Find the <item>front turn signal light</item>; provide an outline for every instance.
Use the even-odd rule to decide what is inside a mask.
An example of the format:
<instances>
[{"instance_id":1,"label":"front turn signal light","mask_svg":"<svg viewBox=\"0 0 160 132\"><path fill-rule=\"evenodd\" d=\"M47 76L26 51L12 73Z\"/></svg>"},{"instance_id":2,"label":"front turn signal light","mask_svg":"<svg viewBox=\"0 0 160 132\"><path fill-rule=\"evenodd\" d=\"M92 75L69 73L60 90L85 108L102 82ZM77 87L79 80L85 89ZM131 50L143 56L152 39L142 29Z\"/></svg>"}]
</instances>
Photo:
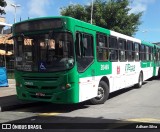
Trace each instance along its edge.
<instances>
[{"instance_id":1,"label":"front turn signal light","mask_svg":"<svg viewBox=\"0 0 160 132\"><path fill-rule=\"evenodd\" d=\"M66 84L66 87L67 89L71 87L71 84L67 83L69 84Z\"/></svg>"}]
</instances>

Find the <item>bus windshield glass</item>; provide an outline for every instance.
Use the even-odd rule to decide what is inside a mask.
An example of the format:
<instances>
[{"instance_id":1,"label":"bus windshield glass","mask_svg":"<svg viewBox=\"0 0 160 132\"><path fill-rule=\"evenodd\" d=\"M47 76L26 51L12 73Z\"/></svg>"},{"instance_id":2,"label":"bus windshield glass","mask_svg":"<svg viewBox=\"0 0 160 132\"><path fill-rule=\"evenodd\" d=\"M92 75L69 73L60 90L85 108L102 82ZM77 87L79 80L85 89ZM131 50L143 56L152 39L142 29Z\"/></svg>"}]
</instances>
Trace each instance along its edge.
<instances>
[{"instance_id":1,"label":"bus windshield glass","mask_svg":"<svg viewBox=\"0 0 160 132\"><path fill-rule=\"evenodd\" d=\"M58 32L56 33L52 33L52 35L48 34L32 35L28 35L26 36L22 34L23 35L14 38L16 51L15 56L16 54L16 60L15 67L17 70L24 71L33 71L50 72L66 70L72 68L74 64L73 49L73 41L71 33L62 32Z\"/></svg>"}]
</instances>

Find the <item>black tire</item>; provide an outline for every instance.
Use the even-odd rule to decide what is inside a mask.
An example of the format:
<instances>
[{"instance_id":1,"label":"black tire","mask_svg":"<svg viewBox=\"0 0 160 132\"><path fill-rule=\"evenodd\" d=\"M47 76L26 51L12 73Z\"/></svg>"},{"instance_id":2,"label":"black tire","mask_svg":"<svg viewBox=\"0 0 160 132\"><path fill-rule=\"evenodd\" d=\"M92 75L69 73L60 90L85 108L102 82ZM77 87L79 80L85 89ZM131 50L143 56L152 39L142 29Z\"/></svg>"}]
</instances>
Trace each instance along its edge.
<instances>
[{"instance_id":1,"label":"black tire","mask_svg":"<svg viewBox=\"0 0 160 132\"><path fill-rule=\"evenodd\" d=\"M142 71L139 75L138 82L135 86L137 88L141 88L143 83L143 76Z\"/></svg>"},{"instance_id":2,"label":"black tire","mask_svg":"<svg viewBox=\"0 0 160 132\"><path fill-rule=\"evenodd\" d=\"M91 99L90 102L94 105L98 104L102 104L108 99L109 95L109 87L107 83L103 81L100 81L98 88L98 93L97 97Z\"/></svg>"},{"instance_id":3,"label":"black tire","mask_svg":"<svg viewBox=\"0 0 160 132\"><path fill-rule=\"evenodd\" d=\"M158 76L156 77L160 78L160 67L158 70Z\"/></svg>"}]
</instances>

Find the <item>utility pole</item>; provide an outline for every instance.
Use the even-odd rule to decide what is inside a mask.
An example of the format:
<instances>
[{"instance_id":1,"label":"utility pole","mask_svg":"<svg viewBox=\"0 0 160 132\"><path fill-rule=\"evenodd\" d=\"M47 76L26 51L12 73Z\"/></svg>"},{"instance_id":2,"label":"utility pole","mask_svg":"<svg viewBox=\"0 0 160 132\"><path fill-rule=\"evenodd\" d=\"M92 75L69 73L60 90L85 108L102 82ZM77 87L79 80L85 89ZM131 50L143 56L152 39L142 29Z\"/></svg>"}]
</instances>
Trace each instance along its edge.
<instances>
[{"instance_id":1,"label":"utility pole","mask_svg":"<svg viewBox=\"0 0 160 132\"><path fill-rule=\"evenodd\" d=\"M92 25L92 21L93 11L93 0L92 0L91 7L91 23Z\"/></svg>"},{"instance_id":2,"label":"utility pole","mask_svg":"<svg viewBox=\"0 0 160 132\"><path fill-rule=\"evenodd\" d=\"M22 7L20 5L12 4L10 5L13 6L15 10L14 15L14 23L16 23L16 13L17 7Z\"/></svg>"}]
</instances>

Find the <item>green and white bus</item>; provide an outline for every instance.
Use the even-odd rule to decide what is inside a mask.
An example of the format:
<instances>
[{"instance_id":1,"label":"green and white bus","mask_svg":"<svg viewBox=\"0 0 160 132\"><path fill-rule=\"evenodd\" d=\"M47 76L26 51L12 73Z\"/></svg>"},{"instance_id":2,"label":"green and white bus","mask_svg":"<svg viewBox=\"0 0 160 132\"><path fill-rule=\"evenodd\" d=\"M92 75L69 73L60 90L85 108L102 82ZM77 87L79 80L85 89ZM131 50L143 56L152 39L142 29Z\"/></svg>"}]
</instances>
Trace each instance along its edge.
<instances>
[{"instance_id":1,"label":"green and white bus","mask_svg":"<svg viewBox=\"0 0 160 132\"><path fill-rule=\"evenodd\" d=\"M42 101L56 103L62 103L66 104L71 103L78 103L84 101L89 100L94 104L100 104L105 102L109 96L109 93L128 87L135 85L140 88L142 85L143 81L152 77L160 74L159 66L160 54L160 47L154 44L142 41L138 39L131 37L84 22L70 17L61 16L59 17L47 17L28 20L14 24L12 29L15 48L15 74L17 95L19 99L24 100Z\"/></svg>"}]
</instances>

